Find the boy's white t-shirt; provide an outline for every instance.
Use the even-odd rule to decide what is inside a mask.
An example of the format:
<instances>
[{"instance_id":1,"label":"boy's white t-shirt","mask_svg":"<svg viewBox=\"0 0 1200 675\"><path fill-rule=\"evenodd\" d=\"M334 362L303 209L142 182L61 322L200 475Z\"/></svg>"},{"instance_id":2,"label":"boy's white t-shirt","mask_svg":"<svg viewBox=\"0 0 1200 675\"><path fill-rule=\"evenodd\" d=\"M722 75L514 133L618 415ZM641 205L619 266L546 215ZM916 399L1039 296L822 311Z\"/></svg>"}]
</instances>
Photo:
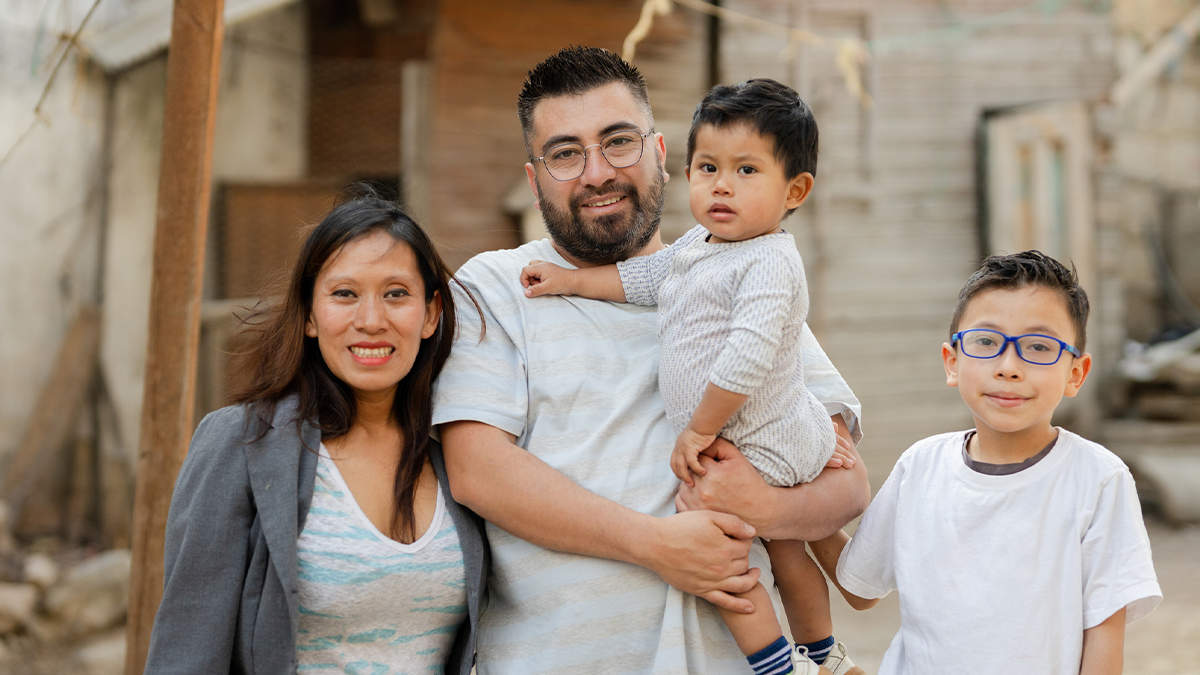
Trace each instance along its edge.
<instances>
[{"instance_id":1,"label":"boy's white t-shirt","mask_svg":"<svg viewBox=\"0 0 1200 675\"><path fill-rule=\"evenodd\" d=\"M922 440L904 452L872 503L839 560L837 578L848 591L865 598L878 598L899 589L902 624L885 656L879 674L1002 673L1077 674L1080 668L1083 632L1125 607L1127 623L1147 615L1162 599L1133 479L1123 462L1105 448L1060 428L1058 441L1045 458L1028 468L1010 475L986 475L967 467L961 454L968 431L943 434Z\"/></svg>"}]
</instances>

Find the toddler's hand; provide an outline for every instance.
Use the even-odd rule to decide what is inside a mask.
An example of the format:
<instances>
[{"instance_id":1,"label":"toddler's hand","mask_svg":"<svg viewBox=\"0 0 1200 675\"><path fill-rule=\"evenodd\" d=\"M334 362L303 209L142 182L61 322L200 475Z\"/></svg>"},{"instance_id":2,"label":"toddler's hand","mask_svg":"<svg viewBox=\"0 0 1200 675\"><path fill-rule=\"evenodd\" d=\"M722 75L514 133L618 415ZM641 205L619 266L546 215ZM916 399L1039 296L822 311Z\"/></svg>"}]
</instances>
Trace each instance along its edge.
<instances>
[{"instance_id":1,"label":"toddler's hand","mask_svg":"<svg viewBox=\"0 0 1200 675\"><path fill-rule=\"evenodd\" d=\"M670 462L672 470L678 478L690 487L694 487L694 481L691 474L702 475L707 473L698 460L699 455L711 445L717 439L715 434L707 435L697 433L689 427L684 429L677 439Z\"/></svg>"},{"instance_id":2,"label":"toddler's hand","mask_svg":"<svg viewBox=\"0 0 1200 675\"><path fill-rule=\"evenodd\" d=\"M533 259L521 272L521 282L525 289L525 295L532 298L542 295L570 295L569 278L572 272L553 263Z\"/></svg>"},{"instance_id":3,"label":"toddler's hand","mask_svg":"<svg viewBox=\"0 0 1200 675\"><path fill-rule=\"evenodd\" d=\"M853 467L855 462L851 450L849 442L840 435L835 435L837 442L833 454L826 464L826 468L844 468L848 469Z\"/></svg>"}]
</instances>

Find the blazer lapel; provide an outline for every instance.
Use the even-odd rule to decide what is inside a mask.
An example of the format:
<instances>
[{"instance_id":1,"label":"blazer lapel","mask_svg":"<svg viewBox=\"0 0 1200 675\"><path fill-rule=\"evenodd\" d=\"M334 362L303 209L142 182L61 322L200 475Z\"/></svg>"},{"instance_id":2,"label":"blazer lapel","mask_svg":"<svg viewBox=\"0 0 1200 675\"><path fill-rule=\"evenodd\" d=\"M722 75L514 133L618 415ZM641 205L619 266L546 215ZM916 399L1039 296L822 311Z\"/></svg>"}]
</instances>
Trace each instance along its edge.
<instances>
[{"instance_id":1,"label":"blazer lapel","mask_svg":"<svg viewBox=\"0 0 1200 675\"><path fill-rule=\"evenodd\" d=\"M316 454L320 445L319 431L308 421L302 422L297 437L298 398L292 395L278 402L270 431L263 438L247 447L246 452L248 472L263 535L266 541L273 569L279 578L287 601L293 631L298 631L298 603L297 540L312 497L316 465Z\"/></svg>"}]
</instances>

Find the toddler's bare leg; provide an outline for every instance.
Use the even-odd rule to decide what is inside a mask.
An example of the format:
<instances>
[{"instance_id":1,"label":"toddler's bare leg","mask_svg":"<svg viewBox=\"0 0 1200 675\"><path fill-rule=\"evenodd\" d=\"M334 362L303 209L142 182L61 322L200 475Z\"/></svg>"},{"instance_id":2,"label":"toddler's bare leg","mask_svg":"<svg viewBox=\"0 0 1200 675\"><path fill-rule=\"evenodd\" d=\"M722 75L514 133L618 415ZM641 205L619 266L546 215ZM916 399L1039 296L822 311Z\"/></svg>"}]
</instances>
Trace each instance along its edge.
<instances>
[{"instance_id":1,"label":"toddler's bare leg","mask_svg":"<svg viewBox=\"0 0 1200 675\"><path fill-rule=\"evenodd\" d=\"M798 644L811 643L826 639L833 634L828 589L825 578L817 564L808 554L803 541L787 540L772 540L765 543L770 558L772 571L789 621L793 639Z\"/></svg>"},{"instance_id":2,"label":"toddler's bare leg","mask_svg":"<svg viewBox=\"0 0 1200 675\"><path fill-rule=\"evenodd\" d=\"M746 614L718 608L722 618L732 634L743 655L750 656L769 646L782 635L782 630L775 613L769 593L760 582L751 590L737 596L751 600L755 608L754 613Z\"/></svg>"}]
</instances>

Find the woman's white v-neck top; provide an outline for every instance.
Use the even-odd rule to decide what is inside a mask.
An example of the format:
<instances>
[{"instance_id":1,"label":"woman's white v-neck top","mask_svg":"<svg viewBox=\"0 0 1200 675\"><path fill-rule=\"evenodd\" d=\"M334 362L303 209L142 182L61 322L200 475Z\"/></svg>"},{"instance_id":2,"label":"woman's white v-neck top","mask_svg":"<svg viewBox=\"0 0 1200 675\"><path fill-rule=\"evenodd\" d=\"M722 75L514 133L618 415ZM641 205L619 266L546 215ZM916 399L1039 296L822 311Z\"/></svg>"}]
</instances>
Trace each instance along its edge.
<instances>
[{"instance_id":1,"label":"woman's white v-neck top","mask_svg":"<svg viewBox=\"0 0 1200 675\"><path fill-rule=\"evenodd\" d=\"M311 506L299 539L299 632L297 639L298 672L388 675L405 672L441 671L459 628L467 613L464 566L458 535L439 484L435 514L428 529L412 544L397 543L378 530L360 508L322 443Z\"/></svg>"}]
</instances>

